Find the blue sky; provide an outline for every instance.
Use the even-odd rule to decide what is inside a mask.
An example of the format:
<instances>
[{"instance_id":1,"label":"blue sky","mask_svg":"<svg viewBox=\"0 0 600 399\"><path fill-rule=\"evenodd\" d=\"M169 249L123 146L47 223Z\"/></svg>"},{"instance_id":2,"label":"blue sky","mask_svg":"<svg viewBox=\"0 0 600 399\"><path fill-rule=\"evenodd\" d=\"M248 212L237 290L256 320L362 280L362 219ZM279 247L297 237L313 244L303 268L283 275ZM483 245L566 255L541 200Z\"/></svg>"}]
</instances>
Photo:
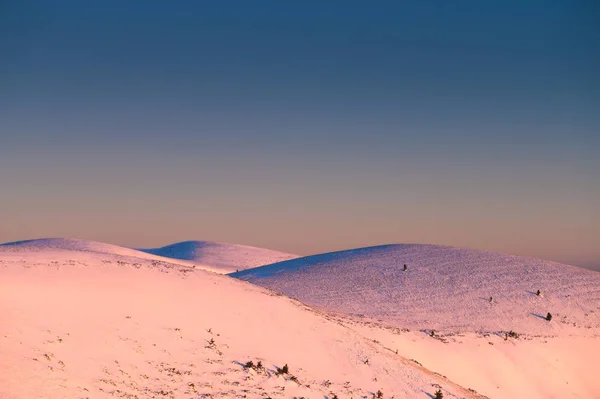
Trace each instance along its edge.
<instances>
[{"instance_id":1,"label":"blue sky","mask_svg":"<svg viewBox=\"0 0 600 399\"><path fill-rule=\"evenodd\" d=\"M9 190L0 199L0 241L47 236L72 236L140 246L159 245L186 239L220 240L274 248L304 254L393 242L426 242L505 251L593 267L600 266L600 78L600 6L590 1L447 2L441 1L381 2L328 1L280 2L24 1L4 2L0 9L0 183Z\"/></svg>"}]
</instances>

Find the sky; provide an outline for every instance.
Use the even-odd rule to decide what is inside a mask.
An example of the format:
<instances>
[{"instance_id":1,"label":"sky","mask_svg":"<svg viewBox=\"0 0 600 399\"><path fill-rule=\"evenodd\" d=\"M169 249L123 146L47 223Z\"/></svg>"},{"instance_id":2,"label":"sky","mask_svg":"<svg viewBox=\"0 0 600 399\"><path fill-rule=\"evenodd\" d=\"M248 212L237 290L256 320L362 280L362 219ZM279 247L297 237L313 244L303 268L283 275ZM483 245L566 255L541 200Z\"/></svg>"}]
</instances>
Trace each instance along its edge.
<instances>
[{"instance_id":1,"label":"sky","mask_svg":"<svg viewBox=\"0 0 600 399\"><path fill-rule=\"evenodd\" d=\"M527 0L494 2L468 1L237 1L149 1L7 0L0 3L0 242L43 237L83 238L136 247L160 246L183 240L215 240L271 248L303 255L388 243L432 243L507 252L600 269L600 5L594 1Z\"/></svg>"}]
</instances>

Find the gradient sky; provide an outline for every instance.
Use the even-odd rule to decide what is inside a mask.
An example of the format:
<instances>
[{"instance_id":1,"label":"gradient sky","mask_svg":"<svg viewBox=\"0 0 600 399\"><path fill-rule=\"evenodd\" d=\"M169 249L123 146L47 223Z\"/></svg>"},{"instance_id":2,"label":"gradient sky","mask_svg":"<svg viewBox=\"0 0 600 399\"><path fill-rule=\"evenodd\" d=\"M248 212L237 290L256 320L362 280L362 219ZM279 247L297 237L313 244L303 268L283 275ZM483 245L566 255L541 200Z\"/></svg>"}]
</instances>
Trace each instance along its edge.
<instances>
[{"instance_id":1,"label":"gradient sky","mask_svg":"<svg viewBox=\"0 0 600 399\"><path fill-rule=\"evenodd\" d=\"M0 3L0 241L59 236L84 238L131 246L157 246L188 239L227 241L305 254L386 243L409 242L447 244L533 256L600 269L600 5L595 1L380 1L116 1L7 0Z\"/></svg>"}]
</instances>

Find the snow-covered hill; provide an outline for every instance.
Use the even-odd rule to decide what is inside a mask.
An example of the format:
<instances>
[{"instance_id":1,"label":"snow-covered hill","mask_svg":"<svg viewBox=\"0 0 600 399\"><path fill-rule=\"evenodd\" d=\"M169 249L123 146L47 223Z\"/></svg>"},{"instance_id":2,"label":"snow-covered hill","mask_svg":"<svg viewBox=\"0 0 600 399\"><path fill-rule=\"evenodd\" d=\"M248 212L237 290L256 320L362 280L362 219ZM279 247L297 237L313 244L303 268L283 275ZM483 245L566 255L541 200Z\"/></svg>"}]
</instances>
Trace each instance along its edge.
<instances>
[{"instance_id":1,"label":"snow-covered hill","mask_svg":"<svg viewBox=\"0 0 600 399\"><path fill-rule=\"evenodd\" d=\"M430 245L388 245L312 256L243 271L232 275L289 296L334 315L336 320L375 341L444 375L463 386L469 386L492 398L569 398L600 397L600 385L593 367L600 349L600 273L576 267L541 260L482 251ZM552 314L551 322L544 319L548 312Z\"/></svg>"},{"instance_id":2,"label":"snow-covered hill","mask_svg":"<svg viewBox=\"0 0 600 399\"><path fill-rule=\"evenodd\" d=\"M239 280L174 263L160 262L99 251L55 250L49 246L13 246L4 246L0 254L0 395L1 399L58 398L215 398L219 397L260 398L372 398L380 389L384 398L418 398L430 396L439 388L447 397L470 398L477 395L364 337L355 331L292 300ZM261 362L262 368L243 367L248 361ZM277 369L287 364L290 374L277 375Z\"/></svg>"},{"instance_id":3,"label":"snow-covered hill","mask_svg":"<svg viewBox=\"0 0 600 399\"><path fill-rule=\"evenodd\" d=\"M11 242L0 244L0 251L7 252L40 252L63 251L74 251L94 253L99 253L116 255L128 257L140 257L149 258L146 254L136 250L116 245L93 241L77 239L61 238L44 238Z\"/></svg>"},{"instance_id":4,"label":"snow-covered hill","mask_svg":"<svg viewBox=\"0 0 600 399\"><path fill-rule=\"evenodd\" d=\"M123 257L169 262L198 268L219 273L227 273L295 258L298 256L266 249L232 244L202 241L187 241L153 249L134 249L115 245L92 241L76 239L58 238L47 238L6 243L0 245L0 252L46 252L47 254L64 251L74 251L92 254L100 254L117 255Z\"/></svg>"},{"instance_id":5,"label":"snow-covered hill","mask_svg":"<svg viewBox=\"0 0 600 399\"><path fill-rule=\"evenodd\" d=\"M384 321L399 327L442 330L448 332L466 331L491 332L512 330L536 334L552 334L573 325L582 329L600 327L600 273L576 267L535 259L482 251L431 245L387 245L325 254L306 257L230 274L237 278L250 281L319 308ZM549 311L554 318L548 323L544 318ZM538 289L542 295L536 295Z\"/></svg>"},{"instance_id":6,"label":"snow-covered hill","mask_svg":"<svg viewBox=\"0 0 600 399\"><path fill-rule=\"evenodd\" d=\"M478 397L539 399L600 397L600 388L594 367L600 348L598 273L534 259L445 247L410 245L374 247L293 260L234 274L293 295L320 308L316 310L284 296L237 279L201 270L194 261L168 258L106 244L73 240L37 240L0 246L0 398L182 398L238 397L257 398L369 398L381 390L384 398L427 398L440 388L446 398ZM288 363L290 375L276 376L276 369ZM260 361L264 368L244 368L246 361ZM546 309L554 315L550 322L540 317Z\"/></svg>"},{"instance_id":7,"label":"snow-covered hill","mask_svg":"<svg viewBox=\"0 0 600 399\"><path fill-rule=\"evenodd\" d=\"M215 272L223 272L219 269L213 268L209 265L200 265L189 261L172 259L167 258L134 249L116 245L100 242L79 239L61 238L45 238L19 241L0 244L0 254L6 257L10 256L17 259L23 256L29 257L33 254L38 253L43 253L47 261L58 260L63 260L66 253L80 253L86 259L104 259L104 256L117 256L121 261L138 262L142 259L159 263L165 262L192 267L196 267Z\"/></svg>"},{"instance_id":8,"label":"snow-covered hill","mask_svg":"<svg viewBox=\"0 0 600 399\"><path fill-rule=\"evenodd\" d=\"M299 256L267 249L234 244L205 241L185 241L154 249L140 249L140 251L168 258L191 261L200 264L209 265L224 273L228 273L278 262L296 258Z\"/></svg>"}]
</instances>

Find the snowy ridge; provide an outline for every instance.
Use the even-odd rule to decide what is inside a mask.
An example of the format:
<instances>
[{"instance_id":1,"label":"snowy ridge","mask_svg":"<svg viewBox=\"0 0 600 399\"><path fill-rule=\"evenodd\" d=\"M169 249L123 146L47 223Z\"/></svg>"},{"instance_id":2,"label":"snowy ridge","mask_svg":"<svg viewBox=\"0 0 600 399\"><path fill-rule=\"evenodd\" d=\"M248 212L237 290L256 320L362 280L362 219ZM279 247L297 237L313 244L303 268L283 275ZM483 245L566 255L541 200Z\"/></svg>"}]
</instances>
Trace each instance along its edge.
<instances>
[{"instance_id":1,"label":"snowy ridge","mask_svg":"<svg viewBox=\"0 0 600 399\"><path fill-rule=\"evenodd\" d=\"M439 389L448 397L475 398L479 396L351 330L290 299L226 276L168 263L125 257L119 255L70 250L57 251L30 246L18 252L0 251L0 398L25 399L43 397L49 399L78 398L195 398L210 397L285 398L370 398L380 390L386 398L420 398ZM288 364L289 374L277 375L277 369ZM261 362L262 368L244 366L248 361Z\"/></svg>"},{"instance_id":2,"label":"snowy ridge","mask_svg":"<svg viewBox=\"0 0 600 399\"><path fill-rule=\"evenodd\" d=\"M205 241L185 241L154 249L140 249L140 251L169 258L192 261L197 263L206 264L218 269L225 273L251 268L296 258L296 255L289 254L267 249L248 246L225 243Z\"/></svg>"},{"instance_id":3,"label":"snowy ridge","mask_svg":"<svg viewBox=\"0 0 600 399\"><path fill-rule=\"evenodd\" d=\"M576 327L581 334L587 329L600 327L600 273L580 268L542 260L482 251L433 245L399 244L356 249L306 257L230 274L231 276L263 286L321 309L380 320L398 327L417 329L433 329L451 332L464 331L478 332L515 331L552 334L567 327ZM552 313L554 322L550 323L544 319L548 312ZM403 271L403 264L407 264L407 270ZM542 295L536 295L538 288Z\"/></svg>"},{"instance_id":4,"label":"snowy ridge","mask_svg":"<svg viewBox=\"0 0 600 399\"><path fill-rule=\"evenodd\" d=\"M224 243L201 241L188 241L172 244L164 247L151 249L136 249L105 243L79 239L57 238L45 238L12 242L0 244L0 253L4 252L23 253L44 252L48 253L67 251L87 253L101 255L112 255L180 264L223 274L245 269L296 258L296 255L260 248Z\"/></svg>"},{"instance_id":5,"label":"snowy ridge","mask_svg":"<svg viewBox=\"0 0 600 399\"><path fill-rule=\"evenodd\" d=\"M0 246L0 399L51 398L183 398L219 397L332 399L373 398L380 389L385 399L433 397L438 388L446 398L524 398L531 399L600 397L600 384L593 366L600 351L600 329L598 325L598 273L545 261L472 250L424 245L394 245L360 249L297 259L239 272L261 284L277 282L280 291L290 290L306 296L303 302L319 302L320 311L250 283L202 270L189 260L170 259L140 252L140 256L129 256L135 250L79 240L35 241ZM552 322L535 316L551 306ZM289 364L290 375L276 375L277 367ZM260 362L263 368L243 367L247 361ZM402 300L403 295L409 295L402 308L388 299ZM492 302L482 294L494 289ZM532 306L539 310L534 314L527 314ZM496 330L486 323L503 326Z\"/></svg>"},{"instance_id":6,"label":"snowy ridge","mask_svg":"<svg viewBox=\"0 0 600 399\"><path fill-rule=\"evenodd\" d=\"M142 257L147 257L147 255L136 250L116 245L88 240L63 238L45 238L41 239L35 239L11 242L0 244L0 251L36 252L53 250L74 251L100 253L110 254L123 256Z\"/></svg>"}]
</instances>

